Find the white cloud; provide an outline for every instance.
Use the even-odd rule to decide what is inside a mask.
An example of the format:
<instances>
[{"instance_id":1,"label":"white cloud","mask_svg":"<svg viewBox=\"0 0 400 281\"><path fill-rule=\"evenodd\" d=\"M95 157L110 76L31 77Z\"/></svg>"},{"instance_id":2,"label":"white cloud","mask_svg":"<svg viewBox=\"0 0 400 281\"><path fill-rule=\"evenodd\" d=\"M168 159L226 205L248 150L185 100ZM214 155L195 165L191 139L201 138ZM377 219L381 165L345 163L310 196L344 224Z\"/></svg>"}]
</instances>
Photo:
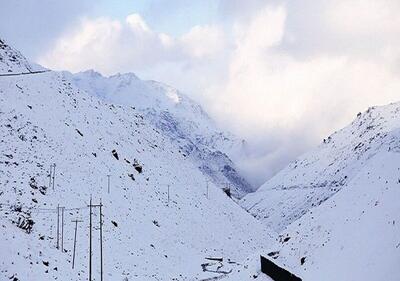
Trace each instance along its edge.
<instances>
[{"instance_id":1,"label":"white cloud","mask_svg":"<svg viewBox=\"0 0 400 281\"><path fill-rule=\"evenodd\" d=\"M281 42L284 32L286 16L286 12L283 6L275 7L275 8L267 6L262 9L254 15L250 22L244 24L242 23L235 24L235 33L237 48L248 48L252 50L260 50L277 45Z\"/></svg>"},{"instance_id":2,"label":"white cloud","mask_svg":"<svg viewBox=\"0 0 400 281\"><path fill-rule=\"evenodd\" d=\"M174 38L166 34L153 31L139 14L130 14L124 22L107 18L85 19L74 29L60 37L53 47L39 59L40 63L54 69L67 69L73 71L79 71L92 68L107 74L118 72L124 72L147 69L170 62L190 61L192 59L201 59L215 55L223 49L223 34L219 28L212 26L196 26L180 38Z\"/></svg>"},{"instance_id":3,"label":"white cloud","mask_svg":"<svg viewBox=\"0 0 400 281\"><path fill-rule=\"evenodd\" d=\"M358 37L361 36L371 36L396 32L400 32L400 19L398 12L400 9L400 2L396 0L348 0L344 1L331 1L326 8L326 18L332 30L341 32L345 34L350 34Z\"/></svg>"},{"instance_id":4,"label":"white cloud","mask_svg":"<svg viewBox=\"0 0 400 281\"><path fill-rule=\"evenodd\" d=\"M146 23L139 14L130 14L126 19L127 24L135 31L138 32L150 32L150 30Z\"/></svg>"},{"instance_id":5,"label":"white cloud","mask_svg":"<svg viewBox=\"0 0 400 281\"><path fill-rule=\"evenodd\" d=\"M261 183L266 176L274 173L296 155L314 145L324 137L349 123L357 112L364 110L369 106L388 103L400 98L400 77L377 55L369 51L369 57L356 55L351 52L321 53L299 58L289 50L282 49L283 39L286 32L288 15L284 6L268 6L263 10L258 12L246 23L241 22L235 38L236 45L229 62L229 75L226 81L209 90L209 107L216 117L240 135L247 137L252 145L249 151L250 157L241 162L244 172L250 175L255 183ZM392 58L396 53L390 50L386 53ZM348 40L349 32L342 39ZM379 32L386 32L382 27ZM268 150L261 146L269 146ZM341 27L339 32L345 32ZM302 35L297 33L295 38ZM393 29L388 24L387 28Z\"/></svg>"},{"instance_id":6,"label":"white cloud","mask_svg":"<svg viewBox=\"0 0 400 281\"><path fill-rule=\"evenodd\" d=\"M219 27L215 26L198 26L193 27L190 31L182 36L181 41L183 47L186 52L190 55L198 58L202 58L206 56L213 55L221 51L224 47L224 36L223 32Z\"/></svg>"},{"instance_id":7,"label":"white cloud","mask_svg":"<svg viewBox=\"0 0 400 281\"><path fill-rule=\"evenodd\" d=\"M84 20L76 29L63 35L49 52L43 56L40 62L52 68L76 71L91 68L107 73L134 71L151 78L166 82L193 94L220 123L249 140L248 157L241 162L245 172L252 177L253 183L259 184L294 157L317 143L328 134L350 122L356 113L372 105L389 103L400 98L400 25L399 21L400 5L397 0L348 0L313 1L305 0L294 1L275 0L273 5L265 5L265 1L252 0L249 6L247 1L222 1L229 16L212 25L195 26L185 34L178 38L152 30L140 15L134 14L127 17L126 21L117 21L106 18ZM231 4L233 9L226 9Z\"/></svg>"}]
</instances>

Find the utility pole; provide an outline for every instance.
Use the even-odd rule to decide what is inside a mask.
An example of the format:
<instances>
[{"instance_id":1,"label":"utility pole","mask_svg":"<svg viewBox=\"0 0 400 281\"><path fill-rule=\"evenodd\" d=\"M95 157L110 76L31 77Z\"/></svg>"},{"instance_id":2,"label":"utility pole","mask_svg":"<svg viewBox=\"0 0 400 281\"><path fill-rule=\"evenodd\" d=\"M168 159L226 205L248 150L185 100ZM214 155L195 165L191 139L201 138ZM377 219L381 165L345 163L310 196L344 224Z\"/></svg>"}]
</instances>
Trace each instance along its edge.
<instances>
[{"instance_id":1,"label":"utility pole","mask_svg":"<svg viewBox=\"0 0 400 281\"><path fill-rule=\"evenodd\" d=\"M59 249L59 209L60 209L59 205L57 205L57 249Z\"/></svg>"},{"instance_id":2,"label":"utility pole","mask_svg":"<svg viewBox=\"0 0 400 281\"><path fill-rule=\"evenodd\" d=\"M100 213L100 247L100 267L101 279L99 280L103 281L103 246L102 229L103 222L102 219L102 202L100 198L100 205L99 203Z\"/></svg>"},{"instance_id":3,"label":"utility pole","mask_svg":"<svg viewBox=\"0 0 400 281\"><path fill-rule=\"evenodd\" d=\"M74 269L75 259L76 246L77 236L77 232L78 222L84 222L81 220L72 220L72 222L75 222L75 228L74 241L73 252L72 269Z\"/></svg>"},{"instance_id":4,"label":"utility pole","mask_svg":"<svg viewBox=\"0 0 400 281\"><path fill-rule=\"evenodd\" d=\"M65 207L61 207L61 219L62 217L61 221L62 219L61 228L61 251L64 252L63 242L64 234L64 211Z\"/></svg>"},{"instance_id":5,"label":"utility pole","mask_svg":"<svg viewBox=\"0 0 400 281\"><path fill-rule=\"evenodd\" d=\"M100 245L101 263L101 281L103 280L103 270L102 243L102 204L100 200L100 204L92 204L92 199L90 196L90 201L89 208L90 212L89 223L89 281L92 281L92 208L95 207L100 207Z\"/></svg>"},{"instance_id":6,"label":"utility pole","mask_svg":"<svg viewBox=\"0 0 400 281\"><path fill-rule=\"evenodd\" d=\"M89 212L90 210L89 225L89 281L92 281L91 275L92 265L92 197L90 197Z\"/></svg>"},{"instance_id":7,"label":"utility pole","mask_svg":"<svg viewBox=\"0 0 400 281\"><path fill-rule=\"evenodd\" d=\"M168 197L167 206L169 206L170 198L170 187L169 183L167 187L167 191Z\"/></svg>"},{"instance_id":8,"label":"utility pole","mask_svg":"<svg viewBox=\"0 0 400 281\"><path fill-rule=\"evenodd\" d=\"M107 175L108 179L108 194L110 194L110 179L111 175Z\"/></svg>"},{"instance_id":9,"label":"utility pole","mask_svg":"<svg viewBox=\"0 0 400 281\"><path fill-rule=\"evenodd\" d=\"M49 190L51 186L52 188L52 164L50 165L49 176Z\"/></svg>"},{"instance_id":10,"label":"utility pole","mask_svg":"<svg viewBox=\"0 0 400 281\"><path fill-rule=\"evenodd\" d=\"M52 177L53 175L52 184L52 188L54 191L55 181L55 173L56 165L54 162L53 167L53 172Z\"/></svg>"}]
</instances>

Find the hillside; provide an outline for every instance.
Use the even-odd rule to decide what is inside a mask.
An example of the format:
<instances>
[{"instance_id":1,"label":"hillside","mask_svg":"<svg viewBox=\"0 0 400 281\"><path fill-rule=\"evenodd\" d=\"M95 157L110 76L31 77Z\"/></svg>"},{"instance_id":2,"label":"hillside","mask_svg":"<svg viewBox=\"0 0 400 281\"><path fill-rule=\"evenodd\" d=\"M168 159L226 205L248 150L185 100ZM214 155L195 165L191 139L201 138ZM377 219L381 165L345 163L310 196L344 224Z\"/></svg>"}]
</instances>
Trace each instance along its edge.
<instances>
[{"instance_id":1,"label":"hillside","mask_svg":"<svg viewBox=\"0 0 400 281\"><path fill-rule=\"evenodd\" d=\"M399 104L392 104L387 106L370 108L363 114L359 113L356 118L350 125L328 137L315 149L305 154L293 162L262 186L254 193L247 195L241 202L242 206L267 225L279 232L306 213L310 209L321 204L351 182L375 155L385 152L393 141L395 132L400 128L400 115Z\"/></svg>"},{"instance_id":2,"label":"hillside","mask_svg":"<svg viewBox=\"0 0 400 281\"><path fill-rule=\"evenodd\" d=\"M374 280L398 280L400 273L398 266L400 259L400 203L400 102L385 106L369 108L364 114L359 113L354 121L348 126L325 139L321 145L298 159L265 184L255 193L247 195L241 202L253 215L280 233L276 244L263 254L288 269L305 280L332 280Z\"/></svg>"},{"instance_id":3,"label":"hillside","mask_svg":"<svg viewBox=\"0 0 400 281\"><path fill-rule=\"evenodd\" d=\"M232 134L220 130L199 104L172 87L156 81L146 81L139 79L134 73L119 74L108 77L103 76L97 72L91 70L71 75L71 79L77 87L84 90L88 93L101 99L116 104L134 106L154 126L164 135L177 145L182 152L189 157L202 172L209 177L210 181L221 186L230 187L233 195L240 198L254 189L237 171L237 167L232 161L230 156L239 154L243 151L242 142Z\"/></svg>"},{"instance_id":4,"label":"hillside","mask_svg":"<svg viewBox=\"0 0 400 281\"><path fill-rule=\"evenodd\" d=\"M38 280L87 280L88 273L89 197L93 197L93 204L99 204L102 198L104 275L106 280L198 280L224 275L254 251L268 246L272 240L270 232L223 193L220 186L210 183L207 193L207 178L179 147L161 132L138 110L132 107L115 105L105 102L78 89L67 74L50 71L45 73L4 77L0 77L0 221L0 279L17 281ZM21 55L15 59L9 59L9 47L2 43L0 69L10 73L24 72L34 67ZM99 207L93 207L93 278L100 281L99 228ZM72 220L83 220L78 224L75 269L71 269L75 225ZM63 235L64 251L57 249L57 220ZM61 215L57 216L57 205L65 207L63 229ZM50 183L50 165L56 164L54 182ZM223 263L208 261L205 257L224 257ZM108 190L108 175L110 175L110 194Z\"/></svg>"},{"instance_id":5,"label":"hillside","mask_svg":"<svg viewBox=\"0 0 400 281\"><path fill-rule=\"evenodd\" d=\"M400 261L400 206L399 202L400 196L400 141L400 135L398 130L390 136L392 141L384 145L383 151L372 157L352 180L339 192L320 206L311 210L281 233L279 242L271 251L274 259L292 270L305 280L315 281L323 279L327 281L342 280L356 281L361 280L369 280L373 281L386 280L396 281L400 275L400 269L398 265Z\"/></svg>"},{"instance_id":6,"label":"hillside","mask_svg":"<svg viewBox=\"0 0 400 281\"><path fill-rule=\"evenodd\" d=\"M38 71L43 71L44 68L36 64L27 61L25 57L21 53L10 46L0 39L0 74L21 73L28 73Z\"/></svg>"}]
</instances>

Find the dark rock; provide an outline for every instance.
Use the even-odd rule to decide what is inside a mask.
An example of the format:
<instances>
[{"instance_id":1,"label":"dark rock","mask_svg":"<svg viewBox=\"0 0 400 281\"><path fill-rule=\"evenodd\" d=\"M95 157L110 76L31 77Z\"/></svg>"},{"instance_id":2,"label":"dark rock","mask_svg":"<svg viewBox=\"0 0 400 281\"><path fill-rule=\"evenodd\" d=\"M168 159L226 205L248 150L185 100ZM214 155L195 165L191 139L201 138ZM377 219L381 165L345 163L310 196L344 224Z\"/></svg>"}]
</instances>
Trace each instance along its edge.
<instances>
[{"instance_id":1,"label":"dark rock","mask_svg":"<svg viewBox=\"0 0 400 281\"><path fill-rule=\"evenodd\" d=\"M114 148L112 151L112 155L118 160L119 160L119 157L117 152Z\"/></svg>"}]
</instances>

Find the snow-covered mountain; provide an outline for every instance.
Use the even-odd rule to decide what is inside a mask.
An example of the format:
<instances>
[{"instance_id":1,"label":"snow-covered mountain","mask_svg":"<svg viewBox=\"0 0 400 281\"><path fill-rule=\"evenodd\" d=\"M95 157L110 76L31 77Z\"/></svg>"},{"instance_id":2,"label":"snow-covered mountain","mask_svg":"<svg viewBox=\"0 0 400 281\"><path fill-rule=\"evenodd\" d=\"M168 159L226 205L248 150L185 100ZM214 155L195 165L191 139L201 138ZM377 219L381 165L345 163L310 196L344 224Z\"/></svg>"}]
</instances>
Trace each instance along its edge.
<instances>
[{"instance_id":1,"label":"snow-covered mountain","mask_svg":"<svg viewBox=\"0 0 400 281\"><path fill-rule=\"evenodd\" d=\"M199 106L172 88L154 81L142 81L132 74L117 75L106 78L92 71L76 74L49 71L28 61L0 39L0 280L24 281L29 280L87 280L89 272L89 198L93 198L92 280L100 280L100 218L102 219L104 280L187 280L272 281L260 272L259 253L263 254L307 281L333 280L359 281L398 280L400 255L400 103L371 108L361 114L348 126L325 139L321 145L292 163L256 191L238 201L248 212L243 210L220 189L228 184L235 185L236 196L242 196L247 190L228 155L242 145L233 136L220 132ZM75 266L72 270L75 228L74 220L78 220ZM63 245L63 251L57 248L57 236ZM52 164L56 164L54 173L49 171ZM103 216L98 213L101 201ZM221 166L231 172L226 174Z\"/></svg>"},{"instance_id":2,"label":"snow-covered mountain","mask_svg":"<svg viewBox=\"0 0 400 281\"><path fill-rule=\"evenodd\" d=\"M52 71L26 75L34 66L2 41L0 51L0 70L16 76L0 76L0 280L88 280L89 211L88 204L91 195L95 204L103 203L103 248L104 280L198 280L223 276L228 273L250 254L269 245L272 235L266 228L223 193L219 184L207 183L208 179L180 146L163 133L149 116L131 106L113 105L79 89L69 74ZM93 265L92 272L94 280L100 280L99 207L93 207ZM78 223L75 268L71 269L75 225L72 220L83 220ZM64 252L57 248L57 224L62 235ZM55 178L51 183L50 166L55 163ZM222 257L223 261L206 260L207 257ZM57 205L64 207L57 216ZM110 179L110 193L108 193L108 174Z\"/></svg>"},{"instance_id":3,"label":"snow-covered mountain","mask_svg":"<svg viewBox=\"0 0 400 281\"><path fill-rule=\"evenodd\" d=\"M328 137L315 149L307 153L289 165L257 190L257 192L248 195L241 201L242 205L258 218L262 220L268 225L279 231L303 215L311 208L319 205L343 188L355 177L371 158L387 149L387 144L393 141L395 131L400 128L400 115L397 103L382 107L372 107L363 114L359 113L356 118L350 125Z\"/></svg>"},{"instance_id":4,"label":"snow-covered mountain","mask_svg":"<svg viewBox=\"0 0 400 281\"><path fill-rule=\"evenodd\" d=\"M256 192L245 197L241 203L249 212L269 226L280 232L280 238L267 254L276 262L290 269L305 280L398 280L400 273L399 265L400 259L400 102L385 106L369 108L364 114L359 113L354 121L348 126L325 139L321 145L298 159L266 183Z\"/></svg>"},{"instance_id":5,"label":"snow-covered mountain","mask_svg":"<svg viewBox=\"0 0 400 281\"><path fill-rule=\"evenodd\" d=\"M0 74L21 73L29 73L37 71L42 71L46 69L36 64L27 61L25 57L21 53L10 46L0 39Z\"/></svg>"},{"instance_id":6,"label":"snow-covered mountain","mask_svg":"<svg viewBox=\"0 0 400 281\"><path fill-rule=\"evenodd\" d=\"M133 106L140 112L163 134L178 145L183 154L194 161L201 171L208 176L213 183L221 186L230 187L233 195L239 198L254 190L251 186L237 171L237 167L232 161L230 156L239 154L243 148L242 141L229 133L220 131L201 106L174 88L159 82L142 80L132 73L121 74L105 77L92 70L70 75L76 86L106 101L116 104Z\"/></svg>"},{"instance_id":7,"label":"snow-covered mountain","mask_svg":"<svg viewBox=\"0 0 400 281\"><path fill-rule=\"evenodd\" d=\"M282 232L278 243L269 252L272 259L290 269L304 280L319 281L323 275L323 280L329 281L342 280L356 281L363 280L375 281L384 280L394 281L399 280L400 272L399 264L400 260L400 143L400 135L398 131L391 135L392 141L385 144L381 152L372 157L356 175L340 191L318 207L312 209Z\"/></svg>"}]
</instances>

